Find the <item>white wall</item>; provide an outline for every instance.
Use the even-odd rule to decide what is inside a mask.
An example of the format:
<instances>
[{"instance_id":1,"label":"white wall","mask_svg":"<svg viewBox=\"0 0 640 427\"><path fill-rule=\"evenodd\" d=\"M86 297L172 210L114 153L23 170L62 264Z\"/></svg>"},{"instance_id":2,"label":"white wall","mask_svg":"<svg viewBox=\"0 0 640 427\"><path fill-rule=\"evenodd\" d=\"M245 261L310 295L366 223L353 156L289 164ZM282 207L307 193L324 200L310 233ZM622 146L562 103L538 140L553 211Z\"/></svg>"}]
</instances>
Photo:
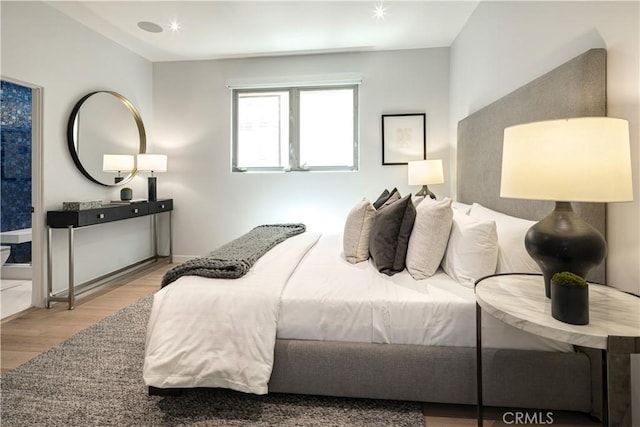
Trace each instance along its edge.
<instances>
[{"instance_id":1,"label":"white wall","mask_svg":"<svg viewBox=\"0 0 640 427\"><path fill-rule=\"evenodd\" d=\"M630 203L616 203L607 205L607 237L609 248L607 263L607 283L640 295L640 149L639 145L640 109L640 69L639 64L640 2L481 2L451 47L451 113L450 130L452 145L451 156L455 159L456 124L459 120L572 58L591 48L607 48L607 69L608 115L629 120L634 188L634 201ZM640 357L634 356L632 376L634 425L638 425L640 418Z\"/></svg>"},{"instance_id":2,"label":"white wall","mask_svg":"<svg viewBox=\"0 0 640 427\"><path fill-rule=\"evenodd\" d=\"M43 123L43 204L44 210L61 209L63 201L93 200L107 201L119 198L119 187L114 189L91 183L75 167L68 151L65 132L69 115L76 101L87 92L98 90L113 90L126 96L138 109L150 129L152 106L152 64L141 57L90 30L45 4L38 2L1 2L1 73L3 77L42 87L44 100ZM151 247L148 220L138 219L106 226L77 231L76 262L76 281L83 281L149 256ZM66 250L56 254L54 267L56 291L66 287ZM146 181L140 177L132 183L136 195L146 195ZM33 220L42 226L41 242L46 243L44 231L45 212L33 216ZM59 231L55 249L66 248L65 233ZM45 246L32 249L40 252L46 262ZM44 286L46 265L41 279Z\"/></svg>"},{"instance_id":3,"label":"white wall","mask_svg":"<svg viewBox=\"0 0 640 427\"><path fill-rule=\"evenodd\" d=\"M154 64L154 114L157 150L169 155L169 171L158 178L159 196L173 197L175 201L175 224L174 245L176 254L186 256L203 254L261 224L288 221L304 222L312 229L341 233L348 210L363 196L374 200L383 189L397 186L401 193L414 192L419 188L407 186L406 166L381 166L381 115L387 113L426 112L427 157L445 159L445 169L449 170L448 99L449 50L445 48L387 52L353 53L288 57L160 63ZM349 72L361 72L364 80L359 91L360 111L360 172L246 173L230 173L231 141L230 125L231 94L225 83L230 79L263 78L286 75L296 76ZM433 186L432 190L442 197L449 194L448 184Z\"/></svg>"}]
</instances>

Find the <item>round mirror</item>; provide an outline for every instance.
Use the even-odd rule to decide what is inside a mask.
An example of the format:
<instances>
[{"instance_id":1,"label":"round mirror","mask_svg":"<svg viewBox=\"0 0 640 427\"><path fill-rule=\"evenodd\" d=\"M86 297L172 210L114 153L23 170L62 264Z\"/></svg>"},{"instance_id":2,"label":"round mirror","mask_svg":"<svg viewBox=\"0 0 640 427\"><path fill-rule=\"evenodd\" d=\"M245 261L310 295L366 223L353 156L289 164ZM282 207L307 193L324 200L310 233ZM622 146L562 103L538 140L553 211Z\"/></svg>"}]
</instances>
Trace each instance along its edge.
<instances>
[{"instance_id":1,"label":"round mirror","mask_svg":"<svg viewBox=\"0 0 640 427\"><path fill-rule=\"evenodd\" d=\"M146 149L146 136L143 122L136 108L123 96L115 92L105 91L96 91L88 94L81 98L74 107L70 116L67 131L68 148L75 164L86 177L95 183L107 186L121 185L129 181L135 174L136 168L121 171L103 170L103 164L106 155L127 155L134 156L138 153L144 153Z\"/></svg>"}]
</instances>

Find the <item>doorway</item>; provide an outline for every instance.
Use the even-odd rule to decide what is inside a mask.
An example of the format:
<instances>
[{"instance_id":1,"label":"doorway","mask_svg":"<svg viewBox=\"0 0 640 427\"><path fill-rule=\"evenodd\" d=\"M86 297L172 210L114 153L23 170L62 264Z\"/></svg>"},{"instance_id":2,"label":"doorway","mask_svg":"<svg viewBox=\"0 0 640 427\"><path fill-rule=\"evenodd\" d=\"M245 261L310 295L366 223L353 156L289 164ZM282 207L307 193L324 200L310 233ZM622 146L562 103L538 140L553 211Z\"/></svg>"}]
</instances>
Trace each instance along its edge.
<instances>
[{"instance_id":1,"label":"doorway","mask_svg":"<svg viewBox=\"0 0 640 427\"><path fill-rule=\"evenodd\" d=\"M41 146L41 92L39 88L3 78L0 82L1 87L0 112L1 122L0 133L1 145L0 168L0 244L2 248L2 265L0 275L0 291L1 317L5 318L31 307L41 296L40 254L37 235L40 229L38 222L33 222L35 212L41 212L40 158Z\"/></svg>"}]
</instances>

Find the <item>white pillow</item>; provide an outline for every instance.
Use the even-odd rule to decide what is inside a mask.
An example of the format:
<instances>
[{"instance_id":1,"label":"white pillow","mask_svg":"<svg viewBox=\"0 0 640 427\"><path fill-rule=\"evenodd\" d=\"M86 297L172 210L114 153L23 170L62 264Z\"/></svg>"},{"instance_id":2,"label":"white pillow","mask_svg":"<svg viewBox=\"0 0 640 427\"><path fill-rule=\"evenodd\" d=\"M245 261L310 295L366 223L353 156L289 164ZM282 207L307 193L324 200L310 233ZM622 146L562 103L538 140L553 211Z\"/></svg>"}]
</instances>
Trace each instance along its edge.
<instances>
[{"instance_id":1,"label":"white pillow","mask_svg":"<svg viewBox=\"0 0 640 427\"><path fill-rule=\"evenodd\" d=\"M376 211L372 203L365 198L354 206L348 214L344 229L343 238L343 250L346 260L352 263L356 263L364 261L369 258L369 237L371 228Z\"/></svg>"},{"instance_id":2,"label":"white pillow","mask_svg":"<svg viewBox=\"0 0 640 427\"><path fill-rule=\"evenodd\" d=\"M441 201L436 201L426 197L416 208L416 217L408 246L406 261L406 267L413 278L418 280L430 277L436 272L443 258L447 245L451 228L453 213L451 206L451 199L447 198Z\"/></svg>"},{"instance_id":3,"label":"white pillow","mask_svg":"<svg viewBox=\"0 0 640 427\"><path fill-rule=\"evenodd\" d=\"M453 220L449 239L442 265L443 270L452 278L467 287L473 287L476 280L495 273L498 254L498 244L495 221L481 221L454 210Z\"/></svg>"},{"instance_id":4,"label":"white pillow","mask_svg":"<svg viewBox=\"0 0 640 427\"><path fill-rule=\"evenodd\" d=\"M497 268L497 273L540 273L541 271L538 265L530 256L526 250L524 244L525 236L529 228L537 222L512 216L489 209L477 203L474 203L469 214L473 218L484 220L492 220L496 222L499 250Z\"/></svg>"},{"instance_id":5,"label":"white pillow","mask_svg":"<svg viewBox=\"0 0 640 427\"><path fill-rule=\"evenodd\" d=\"M468 214L472 207L472 205L456 201L452 201L452 208L459 211L464 214Z\"/></svg>"}]
</instances>

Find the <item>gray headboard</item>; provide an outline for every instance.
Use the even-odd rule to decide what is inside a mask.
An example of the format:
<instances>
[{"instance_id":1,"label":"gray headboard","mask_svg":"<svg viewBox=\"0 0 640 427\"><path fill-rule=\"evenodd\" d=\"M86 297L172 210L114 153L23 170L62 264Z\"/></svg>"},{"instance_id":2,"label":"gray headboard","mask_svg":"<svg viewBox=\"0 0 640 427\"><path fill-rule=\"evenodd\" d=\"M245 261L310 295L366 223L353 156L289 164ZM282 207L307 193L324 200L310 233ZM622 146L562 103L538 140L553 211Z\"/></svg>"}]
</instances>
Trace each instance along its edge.
<instances>
[{"instance_id":1,"label":"gray headboard","mask_svg":"<svg viewBox=\"0 0 640 427\"><path fill-rule=\"evenodd\" d=\"M586 116L606 116L606 49L591 49L458 122L457 163L457 200L467 203L477 202L489 208L515 216L535 220L541 219L553 210L554 202L500 198L500 184L503 132L506 127L518 124L545 120ZM573 203L574 209L582 218L590 223L605 235L605 205L593 203ZM589 274L589 280L605 283L604 263Z\"/></svg>"}]
</instances>

